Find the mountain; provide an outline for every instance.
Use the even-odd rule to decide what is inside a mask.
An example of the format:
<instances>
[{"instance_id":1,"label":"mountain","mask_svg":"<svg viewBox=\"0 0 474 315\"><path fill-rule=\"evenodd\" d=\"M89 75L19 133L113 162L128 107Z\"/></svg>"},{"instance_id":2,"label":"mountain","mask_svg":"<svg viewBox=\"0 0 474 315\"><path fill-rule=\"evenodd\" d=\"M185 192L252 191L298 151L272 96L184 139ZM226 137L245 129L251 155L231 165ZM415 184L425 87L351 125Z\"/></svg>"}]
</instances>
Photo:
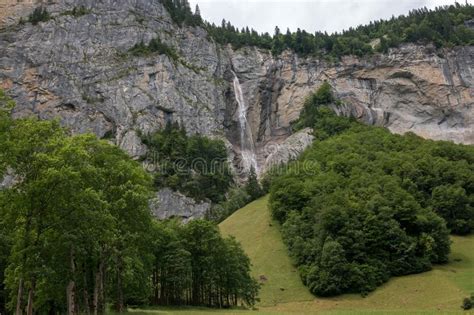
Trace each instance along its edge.
<instances>
[{"instance_id":1,"label":"mountain","mask_svg":"<svg viewBox=\"0 0 474 315\"><path fill-rule=\"evenodd\" d=\"M251 140L259 171L265 170L273 163L294 158L313 140L309 130L291 136L291 122L298 118L305 97L326 81L330 83L336 95L343 103L333 109L342 114L354 116L365 123L384 126L396 133L413 132L427 138L474 144L474 45L439 49L431 45L403 44L385 54L376 54L364 57L346 56L336 62L314 57L300 57L288 50L275 57L270 51L253 47L244 47L236 50L230 45L217 44L203 27L178 26L159 0L56 0L43 3L52 18L39 24L22 23L39 3L8 1L2 7L0 38L0 85L17 102L14 117L36 115L42 119L60 118L61 123L80 133L90 131L115 143L135 157L143 155L146 149L139 136L161 128L169 121L179 122L190 133L198 133L223 139L227 144L236 170L242 169L242 135ZM133 54L136 44L147 43L156 38L168 49L163 53ZM242 129L242 109L248 128ZM88 9L78 14L74 9L82 6Z\"/></svg>"}]
</instances>

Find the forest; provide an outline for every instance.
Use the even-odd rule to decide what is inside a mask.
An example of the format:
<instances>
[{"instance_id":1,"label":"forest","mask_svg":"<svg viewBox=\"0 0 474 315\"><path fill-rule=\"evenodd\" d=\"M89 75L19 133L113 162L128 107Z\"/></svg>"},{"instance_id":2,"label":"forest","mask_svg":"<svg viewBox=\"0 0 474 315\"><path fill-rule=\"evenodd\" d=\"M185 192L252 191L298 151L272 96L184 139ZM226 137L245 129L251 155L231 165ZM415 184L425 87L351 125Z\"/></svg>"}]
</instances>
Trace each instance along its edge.
<instances>
[{"instance_id":1,"label":"forest","mask_svg":"<svg viewBox=\"0 0 474 315\"><path fill-rule=\"evenodd\" d=\"M150 213L148 202L153 192L153 180L139 162L133 160L119 148L90 134L73 136L56 121L40 121L34 118L10 119L14 103L0 90L0 178L7 181L0 190L0 313L55 314L104 313L110 305L116 312L123 312L128 305L189 305L219 307L242 305L252 306L257 301L258 285L250 275L250 262L238 243L233 238L222 238L214 222L196 221L184 226L175 222L157 222Z\"/></svg>"},{"instance_id":2,"label":"forest","mask_svg":"<svg viewBox=\"0 0 474 315\"><path fill-rule=\"evenodd\" d=\"M312 55L338 58L345 55L365 56L377 52L387 52L389 48L398 46L403 43L414 43L427 44L432 43L437 47L451 47L459 45L474 45L474 31L464 23L474 18L474 6L469 3L438 7L432 11L426 8L412 10L407 16L403 15L386 20L376 21L340 32L331 34L320 32L312 33L299 29L292 33L288 28L285 32L276 27L273 35L267 33L261 34L255 30L248 27L240 29L232 25L230 21L223 20L220 26L205 21L201 18L199 8L193 13L187 0L161 0L173 19L178 25L199 26L206 28L210 36L217 42L221 44L231 44L236 49L246 46L253 46L270 50L276 57L288 48L302 56Z\"/></svg>"},{"instance_id":3,"label":"forest","mask_svg":"<svg viewBox=\"0 0 474 315\"><path fill-rule=\"evenodd\" d=\"M316 93L308 97L299 121L295 122L295 128L314 127L316 141L299 159L285 168L283 174L272 176L270 192L270 205L273 217L281 223L283 238L297 266L303 282L315 295L328 296L351 292L365 295L392 277L431 270L432 265L447 262L450 249L449 234L470 234L474 228L474 147L449 142L425 140L413 134L396 135L383 128L362 125L348 118L337 116L328 108L339 104L332 94L329 84L324 83Z\"/></svg>"}]
</instances>

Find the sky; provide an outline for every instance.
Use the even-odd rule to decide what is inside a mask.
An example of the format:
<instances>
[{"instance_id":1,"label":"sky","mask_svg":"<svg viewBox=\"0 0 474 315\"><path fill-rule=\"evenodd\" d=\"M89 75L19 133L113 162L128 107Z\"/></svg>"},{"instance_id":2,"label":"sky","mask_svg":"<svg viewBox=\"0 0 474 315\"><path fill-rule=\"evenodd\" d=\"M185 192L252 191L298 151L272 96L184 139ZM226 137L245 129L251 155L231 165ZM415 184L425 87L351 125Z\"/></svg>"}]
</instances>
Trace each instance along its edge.
<instances>
[{"instance_id":1,"label":"sky","mask_svg":"<svg viewBox=\"0 0 474 315\"><path fill-rule=\"evenodd\" d=\"M223 18L240 28L244 26L252 27L259 32L268 32L272 35L277 24L283 33L288 28L294 32L298 27L309 32L322 31L332 32L339 31L375 20L389 18L393 15L407 14L412 9L424 7L433 8L440 5L453 4L456 0L189 0L193 11L197 3L199 5L202 17L206 20L220 25ZM466 0L457 0L464 4ZM467 1L472 4L474 0Z\"/></svg>"}]
</instances>

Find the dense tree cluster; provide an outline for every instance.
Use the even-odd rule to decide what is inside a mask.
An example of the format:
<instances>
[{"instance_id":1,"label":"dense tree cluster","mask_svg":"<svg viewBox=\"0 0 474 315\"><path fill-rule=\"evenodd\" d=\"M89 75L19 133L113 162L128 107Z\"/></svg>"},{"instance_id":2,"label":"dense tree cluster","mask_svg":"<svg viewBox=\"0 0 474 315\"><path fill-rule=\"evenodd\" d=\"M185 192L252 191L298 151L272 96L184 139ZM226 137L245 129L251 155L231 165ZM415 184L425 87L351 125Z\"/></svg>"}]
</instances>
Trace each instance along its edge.
<instances>
[{"instance_id":1,"label":"dense tree cluster","mask_svg":"<svg viewBox=\"0 0 474 315\"><path fill-rule=\"evenodd\" d=\"M459 234L470 233L474 227L474 147L426 140L412 134L394 135L382 128L364 126L331 114L329 110L320 97L328 94L324 86L312 99L318 100L314 123L316 135L323 135L321 140L315 142L302 156L299 161L292 163L283 174L272 179L270 204L273 215L281 223L284 239L299 269L302 279L312 292L319 295L333 295L348 292L368 293L391 277L430 270L432 263L447 262L450 245L448 231Z\"/></svg>"},{"instance_id":2,"label":"dense tree cluster","mask_svg":"<svg viewBox=\"0 0 474 315\"><path fill-rule=\"evenodd\" d=\"M219 27L210 25L210 34L217 34L216 41L223 43L230 43L238 47L245 45L252 45L267 49L271 48L273 55L279 55L284 49L290 49L301 55L329 55L335 57L346 55L364 56L375 51L387 52L388 48L397 46L402 43L433 43L438 47L461 45L469 45L474 43L474 31L463 24L474 17L474 6L469 4L463 5L457 4L450 6L439 7L434 10L429 10L425 8L411 11L408 16L393 17L389 20L376 21L364 26L359 26L340 33L329 34L318 32L312 34L300 29L293 33L288 30L283 34L277 26L272 38L267 33L258 37L252 36L253 32L249 32L247 28L240 31L228 23Z\"/></svg>"},{"instance_id":3,"label":"dense tree cluster","mask_svg":"<svg viewBox=\"0 0 474 315\"><path fill-rule=\"evenodd\" d=\"M352 118L341 117L334 114L330 107L333 106L340 106L341 102L334 97L329 83L325 81L316 92L309 95L305 100L302 111L298 120L292 122L292 127L294 131L297 131L307 127L313 128L315 137L320 140L322 140L334 135L338 134L356 124L356 120Z\"/></svg>"},{"instance_id":4,"label":"dense tree cluster","mask_svg":"<svg viewBox=\"0 0 474 315\"><path fill-rule=\"evenodd\" d=\"M224 200L225 194L232 183L233 179L227 160L227 152L224 143L220 140L215 140L199 135L187 136L185 129L176 124L168 123L165 128L151 135L142 137L144 142L150 149L148 155L148 159L156 165L155 180L157 187L170 187L198 200L208 199L214 202L219 202Z\"/></svg>"},{"instance_id":5,"label":"dense tree cluster","mask_svg":"<svg viewBox=\"0 0 474 315\"><path fill-rule=\"evenodd\" d=\"M213 23L204 25L207 29L209 34L216 42L224 45L227 44L231 44L236 49L246 46L255 46L261 48L270 50L273 46L273 39L271 35L267 32L260 35L256 30L246 27L241 30L232 25L230 21L223 19L220 26L218 26Z\"/></svg>"},{"instance_id":6,"label":"dense tree cluster","mask_svg":"<svg viewBox=\"0 0 474 315\"><path fill-rule=\"evenodd\" d=\"M172 221L157 223L153 246L155 259L153 271L153 302L158 305L203 305L213 307L229 307L238 305L239 301L249 306L254 306L259 286L255 279L250 277L250 261L234 238L222 238L216 225L204 220L195 220L183 226Z\"/></svg>"},{"instance_id":7,"label":"dense tree cluster","mask_svg":"<svg viewBox=\"0 0 474 315\"><path fill-rule=\"evenodd\" d=\"M160 0L169 13L174 22L180 26L186 25L189 26L198 26L203 25L203 21L200 15L200 11L197 5L194 14L192 11L188 0Z\"/></svg>"},{"instance_id":8,"label":"dense tree cluster","mask_svg":"<svg viewBox=\"0 0 474 315\"><path fill-rule=\"evenodd\" d=\"M103 312L107 301L112 301L118 310L123 310L125 289L133 279L124 278L127 273L141 273L140 262L147 258L145 238L151 222L148 205L151 182L139 164L130 160L126 153L115 147L90 135L68 137L57 122L41 122L31 119L10 122L2 143L1 161L14 172L16 180L13 186L0 192L0 238L6 244L1 273L5 275L5 283L9 298L10 309L20 314L23 310L28 314L35 312L62 312L67 309L70 314L81 312Z\"/></svg>"},{"instance_id":9,"label":"dense tree cluster","mask_svg":"<svg viewBox=\"0 0 474 315\"><path fill-rule=\"evenodd\" d=\"M139 163L130 159L125 152L103 140L99 140L93 135L70 136L56 121L39 121L33 118L12 120L10 114L13 104L0 90L0 178L10 178L9 184L0 189L0 312L22 314L103 313L108 304L121 313L130 304L185 304L225 307L242 303L251 304L255 301L258 288L249 275L249 261L238 244L233 239L222 239L215 225L204 222L197 222L185 227L167 225L153 221L147 203L152 194L152 180ZM187 278L178 268L187 268ZM194 150L202 149L199 145L189 147ZM182 281L189 285L181 290Z\"/></svg>"},{"instance_id":10,"label":"dense tree cluster","mask_svg":"<svg viewBox=\"0 0 474 315\"><path fill-rule=\"evenodd\" d=\"M433 10L425 8L413 10L406 16L393 17L388 20L379 20L363 26L359 26L339 33L330 34L319 32L312 34L298 28L294 33L288 29L284 34L277 26L272 37L269 33L260 34L254 30L247 27L240 29L225 20L219 25L202 21L199 12L193 15L187 0L162 0L175 22L180 25L201 26L206 28L211 36L220 44L231 44L236 48L247 46L255 46L265 49L271 49L274 55L278 55L286 49L290 49L301 55L325 55L336 57L347 55L363 56L375 52L387 52L390 47L395 47L402 43L433 43L438 47L449 47L457 45L472 45L474 41L474 31L465 25L466 21L474 18L474 6L467 3L463 5L456 3L455 5L439 7Z\"/></svg>"}]
</instances>

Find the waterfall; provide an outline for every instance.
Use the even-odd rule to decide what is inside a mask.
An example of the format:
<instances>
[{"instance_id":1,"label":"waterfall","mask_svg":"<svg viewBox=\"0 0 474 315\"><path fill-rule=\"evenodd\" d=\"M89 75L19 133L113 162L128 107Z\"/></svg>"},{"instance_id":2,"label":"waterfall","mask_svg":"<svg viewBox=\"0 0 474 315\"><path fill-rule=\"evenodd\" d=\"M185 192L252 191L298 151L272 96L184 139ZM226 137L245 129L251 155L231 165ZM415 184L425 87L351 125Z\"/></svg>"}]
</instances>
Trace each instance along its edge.
<instances>
[{"instance_id":1,"label":"waterfall","mask_svg":"<svg viewBox=\"0 0 474 315\"><path fill-rule=\"evenodd\" d=\"M234 71L233 73L234 77L233 82L235 97L237 101L238 105L238 109L240 130L240 142L242 161L242 165L245 172L248 173L252 166L258 175L258 167L256 155L255 146L253 139L252 132L248 123L247 118L247 106L245 102L241 86L238 78Z\"/></svg>"}]
</instances>

